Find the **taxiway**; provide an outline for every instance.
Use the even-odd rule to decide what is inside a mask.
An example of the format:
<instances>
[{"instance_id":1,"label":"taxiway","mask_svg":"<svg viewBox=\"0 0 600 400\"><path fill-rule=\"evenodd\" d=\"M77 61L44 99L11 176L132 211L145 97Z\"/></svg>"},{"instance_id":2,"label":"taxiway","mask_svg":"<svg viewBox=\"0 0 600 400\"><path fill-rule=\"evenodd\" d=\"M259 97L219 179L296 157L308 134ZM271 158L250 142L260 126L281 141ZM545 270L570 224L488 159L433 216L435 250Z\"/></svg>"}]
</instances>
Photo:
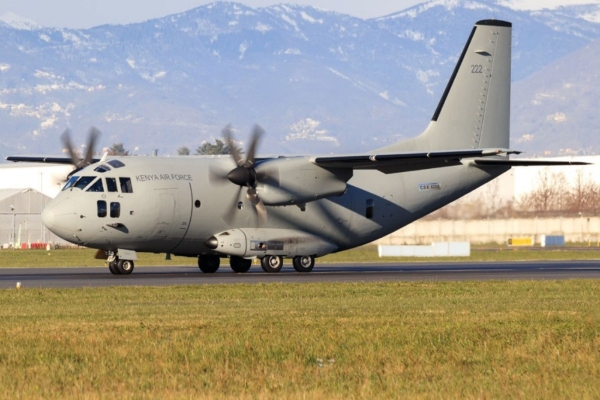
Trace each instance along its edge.
<instances>
[{"instance_id":1,"label":"taxiway","mask_svg":"<svg viewBox=\"0 0 600 400\"><path fill-rule=\"evenodd\" d=\"M552 279L600 279L600 260L593 261L561 261L458 263L373 263L347 264L327 264L317 265L312 273L304 274L296 273L290 265L286 265L280 273L270 274L264 273L259 266L253 266L249 272L243 274L233 273L227 265L222 266L216 274L203 274L197 267L183 266L146 267L138 265L130 276L113 276L106 267L64 268L0 268L0 288L15 288L16 283L20 281L23 288L71 288L117 286L150 286L216 284L246 284L275 282L290 283L328 282L422 281L488 280L492 279L503 280L525 279L529 280Z\"/></svg>"}]
</instances>

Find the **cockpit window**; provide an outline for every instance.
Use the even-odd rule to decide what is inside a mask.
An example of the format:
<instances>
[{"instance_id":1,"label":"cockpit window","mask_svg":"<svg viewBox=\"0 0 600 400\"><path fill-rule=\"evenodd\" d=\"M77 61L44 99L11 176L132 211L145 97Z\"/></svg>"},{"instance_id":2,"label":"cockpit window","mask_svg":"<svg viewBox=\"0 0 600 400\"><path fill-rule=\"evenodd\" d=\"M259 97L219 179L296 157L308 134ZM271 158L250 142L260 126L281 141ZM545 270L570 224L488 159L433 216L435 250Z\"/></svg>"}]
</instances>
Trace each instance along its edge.
<instances>
[{"instance_id":1,"label":"cockpit window","mask_svg":"<svg viewBox=\"0 0 600 400\"><path fill-rule=\"evenodd\" d=\"M108 165L104 164L102 164L94 169L94 171L101 173L103 173L111 170L111 169Z\"/></svg>"},{"instance_id":2,"label":"cockpit window","mask_svg":"<svg viewBox=\"0 0 600 400\"><path fill-rule=\"evenodd\" d=\"M83 190L88 185L97 177L93 176L83 176L81 177L75 176L70 179L69 180L65 186L63 190L65 190L71 188L75 188Z\"/></svg>"},{"instance_id":3,"label":"cockpit window","mask_svg":"<svg viewBox=\"0 0 600 400\"><path fill-rule=\"evenodd\" d=\"M72 187L79 178L79 176L72 176L68 181L64 187L63 186L63 191Z\"/></svg>"},{"instance_id":4,"label":"cockpit window","mask_svg":"<svg viewBox=\"0 0 600 400\"><path fill-rule=\"evenodd\" d=\"M102 180L103 179L99 178L88 188L87 192L104 192L104 188L103 185Z\"/></svg>"},{"instance_id":5,"label":"cockpit window","mask_svg":"<svg viewBox=\"0 0 600 400\"><path fill-rule=\"evenodd\" d=\"M122 162L118 160L111 160L107 161L107 165L108 164L115 168L120 168L125 166L126 165Z\"/></svg>"},{"instance_id":6,"label":"cockpit window","mask_svg":"<svg viewBox=\"0 0 600 400\"><path fill-rule=\"evenodd\" d=\"M77 181L73 186L75 188L84 189L97 177L89 176L83 176L85 177L80 177Z\"/></svg>"},{"instance_id":7,"label":"cockpit window","mask_svg":"<svg viewBox=\"0 0 600 400\"><path fill-rule=\"evenodd\" d=\"M133 193L132 185L131 183L131 179L129 178L124 178L120 177L119 180L121 189L121 193Z\"/></svg>"},{"instance_id":8,"label":"cockpit window","mask_svg":"<svg viewBox=\"0 0 600 400\"><path fill-rule=\"evenodd\" d=\"M106 178L106 184L108 192L118 192L118 186L117 188L116 178Z\"/></svg>"}]
</instances>

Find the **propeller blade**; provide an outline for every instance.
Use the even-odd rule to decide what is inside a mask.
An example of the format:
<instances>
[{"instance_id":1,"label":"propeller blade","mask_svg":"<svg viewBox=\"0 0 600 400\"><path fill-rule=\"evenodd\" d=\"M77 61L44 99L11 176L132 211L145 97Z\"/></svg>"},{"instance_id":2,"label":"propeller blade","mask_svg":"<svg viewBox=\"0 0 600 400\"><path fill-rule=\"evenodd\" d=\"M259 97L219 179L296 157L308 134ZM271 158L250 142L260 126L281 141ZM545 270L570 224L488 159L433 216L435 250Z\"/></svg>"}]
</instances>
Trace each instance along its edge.
<instances>
[{"instance_id":1,"label":"propeller blade","mask_svg":"<svg viewBox=\"0 0 600 400\"><path fill-rule=\"evenodd\" d=\"M83 161L83 166L87 166L92 164L92 161L96 142L101 133L97 128L91 126L88 136L88 140L87 149L85 157Z\"/></svg>"},{"instance_id":2,"label":"propeller blade","mask_svg":"<svg viewBox=\"0 0 600 400\"><path fill-rule=\"evenodd\" d=\"M62 141L64 146L67 150L71 158L72 165L78 168L79 164L81 161L77 153L72 144L72 142L70 136L70 130L66 129L61 136Z\"/></svg>"},{"instance_id":3,"label":"propeller blade","mask_svg":"<svg viewBox=\"0 0 600 400\"><path fill-rule=\"evenodd\" d=\"M267 220L267 210L265 205L262 200L259 199L259 201L256 205L256 209L258 218L258 226L260 227L264 226Z\"/></svg>"},{"instance_id":4,"label":"propeller blade","mask_svg":"<svg viewBox=\"0 0 600 400\"><path fill-rule=\"evenodd\" d=\"M243 160L242 155L236 146L232 136L232 130L231 125L227 125L222 131L223 138L230 150L232 157L238 166L231 170L225 175L209 170L209 179L215 182L223 180L223 177L241 188L247 187L247 197L254 207L258 218L258 225L262 226L266 223L267 217L267 210L264 202L260 199L256 190L256 186L258 182L259 175L255 167L255 158L257 148L264 131L258 124L254 126L253 133L245 160ZM269 172L269 168L261 170L260 177L265 179L265 181L279 182L279 171L275 170L270 176ZM238 195L228 214L224 220L230 224L233 220L235 209L239 200L239 191Z\"/></svg>"},{"instance_id":5,"label":"propeller blade","mask_svg":"<svg viewBox=\"0 0 600 400\"><path fill-rule=\"evenodd\" d=\"M239 152L236 146L232 136L232 129L229 123L222 131L222 135L226 143L230 150L232 156L237 165L240 166L244 163L242 159L242 155Z\"/></svg>"},{"instance_id":6,"label":"propeller blade","mask_svg":"<svg viewBox=\"0 0 600 400\"><path fill-rule=\"evenodd\" d=\"M227 213L223 218L223 219L227 224L231 225L233 222L237 208L237 203L239 202L240 194L242 189L241 185L237 191L235 196L233 197L233 201L227 209Z\"/></svg>"},{"instance_id":7,"label":"propeller blade","mask_svg":"<svg viewBox=\"0 0 600 400\"><path fill-rule=\"evenodd\" d=\"M253 166L255 161L255 155L258 144L262 135L265 131L257 124L253 128L253 133L250 145L244 165L245 167L249 168Z\"/></svg>"},{"instance_id":8,"label":"propeller blade","mask_svg":"<svg viewBox=\"0 0 600 400\"><path fill-rule=\"evenodd\" d=\"M267 218L267 210L265 205L263 201L259 197L257 191L253 188L249 188L247 192L247 197L254 206L257 214L258 220L258 225L259 227L263 226L266 222Z\"/></svg>"}]
</instances>

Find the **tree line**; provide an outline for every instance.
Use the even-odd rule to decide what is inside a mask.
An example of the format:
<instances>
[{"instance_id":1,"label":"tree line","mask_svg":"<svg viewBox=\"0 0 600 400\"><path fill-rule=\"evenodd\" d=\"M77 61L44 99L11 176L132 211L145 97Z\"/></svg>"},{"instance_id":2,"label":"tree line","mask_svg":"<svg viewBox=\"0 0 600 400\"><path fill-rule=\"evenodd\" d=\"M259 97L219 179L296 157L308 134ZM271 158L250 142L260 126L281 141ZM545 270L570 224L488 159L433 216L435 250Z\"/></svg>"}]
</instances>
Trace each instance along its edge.
<instances>
[{"instance_id":1,"label":"tree line","mask_svg":"<svg viewBox=\"0 0 600 400\"><path fill-rule=\"evenodd\" d=\"M224 155L231 154L231 147L220 139L216 139L214 143L205 141L195 149L195 155ZM128 150L126 150L124 145L121 141L120 143L114 143L108 148L107 153L110 156L127 156L131 154ZM179 156L186 156L191 154L190 148L183 146L176 151ZM235 145L235 149L237 149L238 153L242 154L243 150L239 147Z\"/></svg>"},{"instance_id":2,"label":"tree line","mask_svg":"<svg viewBox=\"0 0 600 400\"><path fill-rule=\"evenodd\" d=\"M498 179L486 184L477 197L473 195L464 197L440 209L426 217L426 219L474 219L505 218L587 217L600 215L600 184L593 179L590 174L581 169L576 172L575 178L570 180L561 172L552 172L550 168L546 168L538 173L535 183L531 185L533 189L519 198L510 201L502 200Z\"/></svg>"}]
</instances>

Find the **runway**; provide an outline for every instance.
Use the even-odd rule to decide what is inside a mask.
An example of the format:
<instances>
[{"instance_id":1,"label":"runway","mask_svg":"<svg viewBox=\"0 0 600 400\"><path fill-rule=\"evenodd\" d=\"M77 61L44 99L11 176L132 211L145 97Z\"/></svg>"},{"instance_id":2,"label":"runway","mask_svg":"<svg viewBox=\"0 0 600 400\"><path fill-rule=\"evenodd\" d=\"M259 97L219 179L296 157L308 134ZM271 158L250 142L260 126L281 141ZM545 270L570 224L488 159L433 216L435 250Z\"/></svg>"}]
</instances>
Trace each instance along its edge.
<instances>
[{"instance_id":1,"label":"runway","mask_svg":"<svg viewBox=\"0 0 600 400\"><path fill-rule=\"evenodd\" d=\"M329 264L317 265L311 273L303 274L295 272L291 266L286 265L280 273L268 274L263 272L259 266L253 266L249 272L244 274L233 273L227 265L222 266L216 274L204 274L196 267L185 266L153 267L136 266L132 274L125 276L113 276L106 267L64 268L0 268L0 289L14 288L17 282L21 282L23 288L71 288L121 286L154 286L177 285L226 284L248 284L278 282L286 283L345 282L436 281L485 280L508 280L523 279L527 280L570 279L578 278L589 279L600 279L600 261L593 261L560 261L461 263L373 263L347 264Z\"/></svg>"}]
</instances>

